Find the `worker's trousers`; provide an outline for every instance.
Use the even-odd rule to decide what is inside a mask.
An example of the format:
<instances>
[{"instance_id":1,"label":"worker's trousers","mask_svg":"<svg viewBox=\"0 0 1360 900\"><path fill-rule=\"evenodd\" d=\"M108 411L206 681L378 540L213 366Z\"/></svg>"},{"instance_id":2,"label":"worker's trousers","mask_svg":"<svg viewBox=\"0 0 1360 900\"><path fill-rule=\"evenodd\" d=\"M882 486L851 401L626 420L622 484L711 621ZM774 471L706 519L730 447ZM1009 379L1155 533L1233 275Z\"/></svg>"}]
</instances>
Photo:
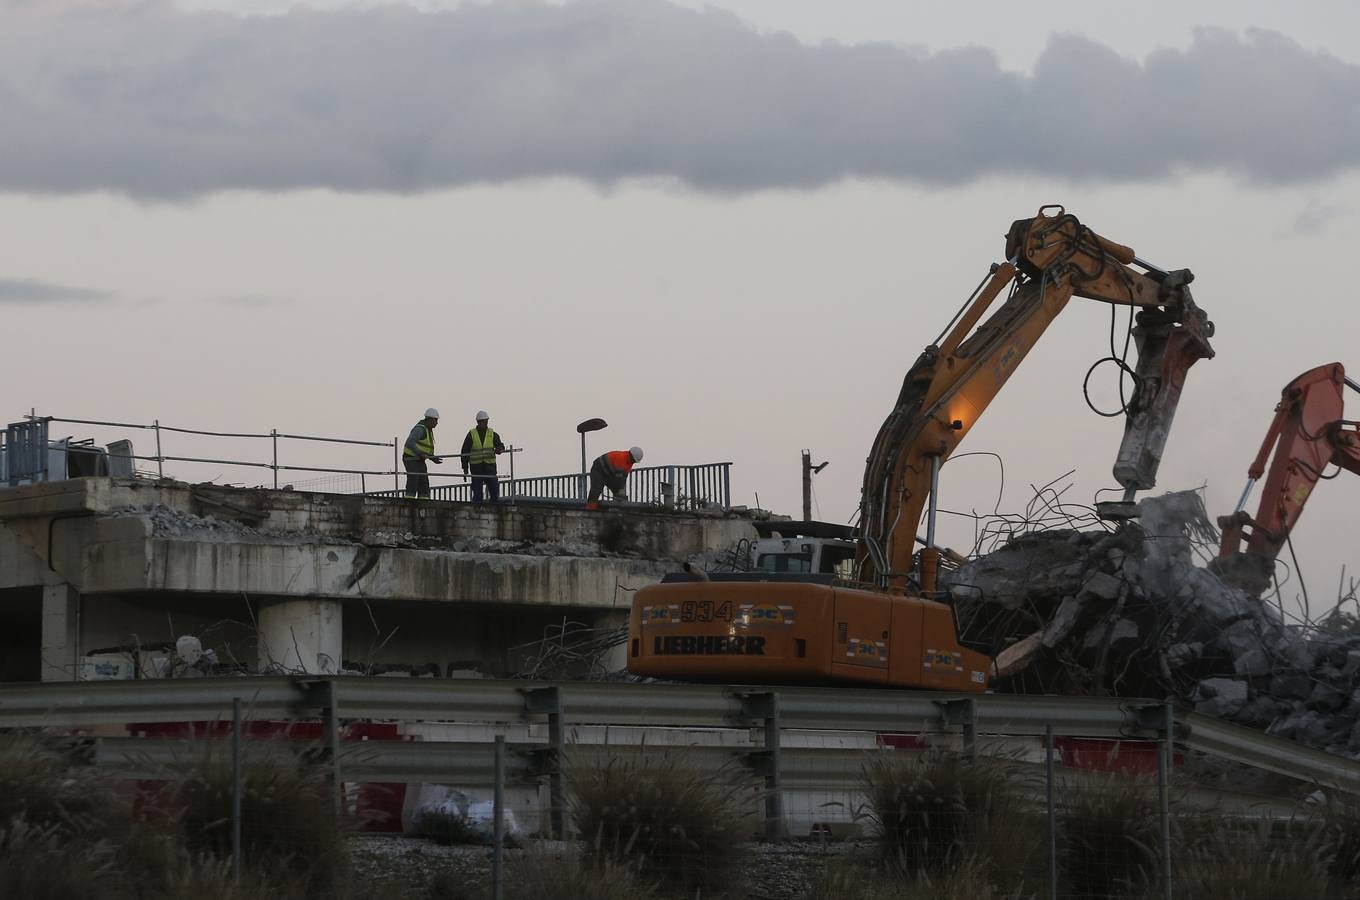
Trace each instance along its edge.
<instances>
[{"instance_id":1,"label":"worker's trousers","mask_svg":"<svg viewBox=\"0 0 1360 900\"><path fill-rule=\"evenodd\" d=\"M403 456L403 464L407 474L403 497L411 498L430 499L430 485L426 460L407 456Z\"/></svg>"},{"instance_id":2,"label":"worker's trousers","mask_svg":"<svg viewBox=\"0 0 1360 900\"><path fill-rule=\"evenodd\" d=\"M474 503L483 502L484 496L492 502L497 502L499 498L499 485L497 471L494 464L475 464L471 464L471 483L472 499Z\"/></svg>"},{"instance_id":3,"label":"worker's trousers","mask_svg":"<svg viewBox=\"0 0 1360 900\"><path fill-rule=\"evenodd\" d=\"M608 487L613 498L617 500L627 500L626 487L628 475L618 473L606 468L602 460L597 459L592 466L589 473L589 482L588 501L594 502L599 500L605 487Z\"/></svg>"}]
</instances>

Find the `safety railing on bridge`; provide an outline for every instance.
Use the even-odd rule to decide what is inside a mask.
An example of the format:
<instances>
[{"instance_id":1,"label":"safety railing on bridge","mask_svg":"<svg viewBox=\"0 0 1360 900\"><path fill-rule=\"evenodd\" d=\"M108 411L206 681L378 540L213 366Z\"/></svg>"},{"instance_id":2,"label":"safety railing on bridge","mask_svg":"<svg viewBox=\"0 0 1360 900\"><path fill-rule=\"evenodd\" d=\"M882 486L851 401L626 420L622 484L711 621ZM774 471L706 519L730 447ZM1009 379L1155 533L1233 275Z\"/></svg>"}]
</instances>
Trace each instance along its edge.
<instances>
[{"instance_id":1,"label":"safety railing on bridge","mask_svg":"<svg viewBox=\"0 0 1360 900\"><path fill-rule=\"evenodd\" d=\"M630 501L651 504L693 509L711 508L730 509L731 503L730 461L687 466L671 465L634 468L627 479L627 495ZM498 479L502 499L512 498L552 500L584 500L587 494L587 476L580 473L557 475L518 477L513 476ZM471 484L445 484L431 487L431 498L439 500L468 501L471 497ZM401 491L381 491L370 494L376 496L399 496Z\"/></svg>"},{"instance_id":2,"label":"safety railing on bridge","mask_svg":"<svg viewBox=\"0 0 1360 900\"><path fill-rule=\"evenodd\" d=\"M287 433L272 428L266 432L227 432L166 425L156 419L149 423L122 422L70 417L40 416L35 412L0 432L0 486L97 474L118 474L113 463L119 462L129 474L138 463L154 464L154 469L138 468L136 474L166 478L166 463L220 466L239 474L261 469L271 470L273 487L329 493L401 496L405 474L401 459L402 437L381 441ZM730 462L704 464L639 467L628 478L628 497L634 502L690 508L731 508ZM501 497L552 500L585 500L588 478L581 473L520 477L515 473L515 458L524 448L511 445L505 451L508 472L499 479ZM283 460L290 447L300 444L363 448L371 460L373 452L391 453L391 467L344 465L302 465ZM457 453L443 457L452 465L429 467L433 499L464 501L472 499L469 476L460 471ZM204 439L269 442L267 460L251 454L240 456L215 450L172 452L167 445L173 437L188 442ZM104 449L90 441L53 440L53 422L117 430L120 440L112 440L112 434L96 439L108 448L102 472L97 462ZM121 438L127 430L148 432L154 440L155 454L135 453L132 442ZM281 473L315 473L323 477L282 484ZM438 484L439 478L462 482ZM221 472L210 478L197 480L217 481Z\"/></svg>"},{"instance_id":3,"label":"safety railing on bridge","mask_svg":"<svg viewBox=\"0 0 1360 900\"><path fill-rule=\"evenodd\" d=\"M166 478L165 463L174 462L228 467L241 470L271 469L273 486L341 493L366 493L388 482L398 489L405 474L401 461L402 437L381 441L287 433L272 428L267 432L230 432L169 426L156 419L149 423L122 422L69 417L41 416L34 413L6 427L2 444L6 478L2 483L13 484L97 473L84 470L68 473L65 460L56 474L49 471L51 455L87 458L100 449L87 442L73 443L52 438L51 422L112 429L147 431L154 437L155 455L133 453L130 440L124 452L113 452L113 441L108 441L110 457L119 457L131 464L138 462L155 463L154 469L138 473ZM382 449L384 455L391 453L391 466L299 465L281 461L281 448L286 452L290 442ZM257 457L235 458L215 452L200 454L169 452L166 443L173 436L270 442L268 461ZM324 473L329 477L281 486L280 473ZM430 478L468 479L455 465L447 471L429 471ZM515 456L524 450L513 445L506 448L512 477Z\"/></svg>"}]
</instances>

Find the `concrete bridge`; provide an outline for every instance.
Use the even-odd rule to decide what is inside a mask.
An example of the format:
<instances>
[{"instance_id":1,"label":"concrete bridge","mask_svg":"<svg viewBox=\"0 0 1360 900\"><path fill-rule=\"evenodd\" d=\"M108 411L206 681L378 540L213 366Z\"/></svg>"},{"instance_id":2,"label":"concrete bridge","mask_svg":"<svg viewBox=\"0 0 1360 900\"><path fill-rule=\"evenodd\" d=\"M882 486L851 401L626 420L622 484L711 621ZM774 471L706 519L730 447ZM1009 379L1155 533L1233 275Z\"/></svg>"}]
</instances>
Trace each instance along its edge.
<instances>
[{"instance_id":1,"label":"concrete bridge","mask_svg":"<svg viewBox=\"0 0 1360 900\"><path fill-rule=\"evenodd\" d=\"M546 630L567 620L601 628L624 623L633 591L678 568L685 559L755 536L750 520L735 514L641 509L586 509L524 502L487 505L187 484L169 481L91 477L0 489L0 678L7 680L68 680L93 676L92 662L127 654L142 675L180 635L194 635L224 663L236 663L244 671L338 672L346 663L362 668L418 665L443 674L460 669L501 676L516 671Z\"/></svg>"}]
</instances>

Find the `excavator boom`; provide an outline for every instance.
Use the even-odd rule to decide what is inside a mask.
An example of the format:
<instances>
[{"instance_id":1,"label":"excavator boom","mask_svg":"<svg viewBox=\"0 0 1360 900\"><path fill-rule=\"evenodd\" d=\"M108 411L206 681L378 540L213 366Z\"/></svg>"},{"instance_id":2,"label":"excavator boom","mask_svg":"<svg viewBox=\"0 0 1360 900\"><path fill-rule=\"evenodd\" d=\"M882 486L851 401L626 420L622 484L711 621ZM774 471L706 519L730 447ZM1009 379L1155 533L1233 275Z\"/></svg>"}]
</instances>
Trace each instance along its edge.
<instances>
[{"instance_id":1,"label":"excavator boom","mask_svg":"<svg viewBox=\"0 0 1360 900\"><path fill-rule=\"evenodd\" d=\"M1360 391L1360 386L1348 378L1341 363L1329 363L1304 372L1285 387L1262 445L1248 470L1248 482L1233 514L1218 519L1222 534L1219 557L1212 566L1227 581L1258 595L1269 586L1275 559L1287 541L1317 483L1330 464L1360 475L1360 425L1343 417L1345 387ZM1252 487L1264 474L1266 479L1255 518L1243 511Z\"/></svg>"},{"instance_id":2,"label":"excavator boom","mask_svg":"<svg viewBox=\"0 0 1360 900\"><path fill-rule=\"evenodd\" d=\"M1194 277L1188 270L1164 271L1139 260L1132 249L1098 235L1060 207L1044 207L1035 218L1015 221L1006 237L1007 262L998 265L942 339L927 347L907 374L897 402L878 433L866 464L861 513L863 544L861 572L879 586L904 590L913 567L917 530L928 499L933 495L940 467L999 392L1040 337L1073 296L1139 307L1137 389L1125 422L1125 437L1115 465L1115 476L1128 492L1152 487L1188 368L1199 359L1212 356L1212 324L1194 304L1188 286ZM934 589L934 516L928 520L920 587L928 592ZM1007 298L989 319L972 331L989 307L1005 292Z\"/></svg>"},{"instance_id":3,"label":"excavator boom","mask_svg":"<svg viewBox=\"0 0 1360 900\"><path fill-rule=\"evenodd\" d=\"M1131 404L1116 475L1129 490L1152 485L1185 374L1192 362L1213 354L1207 342L1213 327L1190 299L1188 271L1167 272L1141 262L1131 249L1094 233L1060 207L1044 207L1036 217L1015 222L1007 235L1006 255L952 323L910 368L894 408L874 441L865 472L858 561L861 579L873 589L836 583L830 574L779 578L770 572L725 576L697 573L642 588L633 596L628 669L637 675L712 681L837 681L974 692L985 691L993 664L983 653L960 645L952 608L932 599L935 549L933 520L928 529L918 587L910 579L917 528L941 464L991 402L1043 332L1073 296L1138 307L1139 383ZM990 305L1004 296L999 308L979 326Z\"/></svg>"}]
</instances>

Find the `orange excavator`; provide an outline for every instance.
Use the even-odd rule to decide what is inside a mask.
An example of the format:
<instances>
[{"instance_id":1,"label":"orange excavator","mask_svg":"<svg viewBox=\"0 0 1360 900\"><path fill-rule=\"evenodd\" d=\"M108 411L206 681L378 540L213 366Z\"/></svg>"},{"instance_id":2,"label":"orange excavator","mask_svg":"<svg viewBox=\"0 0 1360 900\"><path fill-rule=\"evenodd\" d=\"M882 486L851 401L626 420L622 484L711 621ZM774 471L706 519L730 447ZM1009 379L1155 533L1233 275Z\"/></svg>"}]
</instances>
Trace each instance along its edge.
<instances>
[{"instance_id":1,"label":"orange excavator","mask_svg":"<svg viewBox=\"0 0 1360 900\"><path fill-rule=\"evenodd\" d=\"M733 576L697 574L641 589L633 596L628 667L634 674L686 680L779 683L860 682L979 693L987 688L993 662L982 652L960 645L952 607L941 602L936 583L942 555L935 538L935 497L940 467L1020 364L1039 337L1073 296L1140 308L1133 334L1139 353L1133 396L1126 405L1125 435L1113 470L1126 495L1101 512L1112 518L1130 516L1134 492L1152 487L1186 374L1196 360L1212 356L1212 324L1191 299L1189 270L1165 271L1138 258L1133 250L1094 233L1061 207L1048 206L1035 217L1014 222L1006 237L1006 261L995 266L940 336L928 346L908 372L895 406L875 438L866 464L857 547L857 582L851 586L828 575L744 573ZM1003 293L1006 299L980 327L981 317ZM925 512L926 537L916 535Z\"/></svg>"},{"instance_id":2,"label":"orange excavator","mask_svg":"<svg viewBox=\"0 0 1360 900\"><path fill-rule=\"evenodd\" d=\"M1335 362L1313 368L1291 381L1283 390L1274 417L1255 460L1248 469L1248 480L1233 514L1218 519L1222 534L1219 557L1210 566L1226 581L1259 596L1269 587L1277 555L1284 546L1318 480L1333 477L1322 474L1330 464L1360 475L1360 423L1344 419L1344 389L1360 391L1360 386L1346 375L1343 365ZM1265 474L1267 461L1271 462L1255 518L1245 513L1246 502L1256 482Z\"/></svg>"}]
</instances>

